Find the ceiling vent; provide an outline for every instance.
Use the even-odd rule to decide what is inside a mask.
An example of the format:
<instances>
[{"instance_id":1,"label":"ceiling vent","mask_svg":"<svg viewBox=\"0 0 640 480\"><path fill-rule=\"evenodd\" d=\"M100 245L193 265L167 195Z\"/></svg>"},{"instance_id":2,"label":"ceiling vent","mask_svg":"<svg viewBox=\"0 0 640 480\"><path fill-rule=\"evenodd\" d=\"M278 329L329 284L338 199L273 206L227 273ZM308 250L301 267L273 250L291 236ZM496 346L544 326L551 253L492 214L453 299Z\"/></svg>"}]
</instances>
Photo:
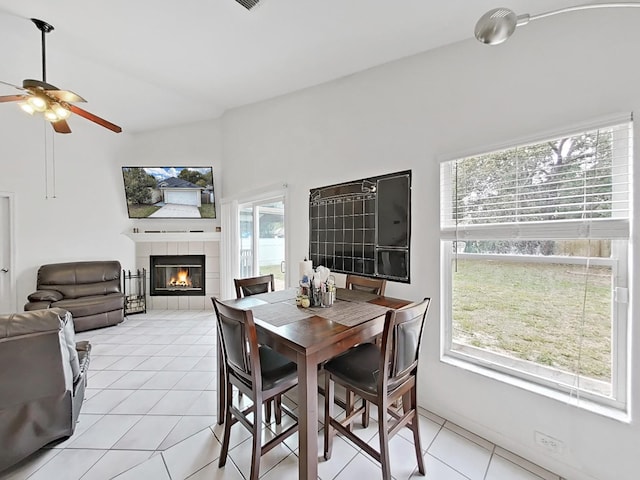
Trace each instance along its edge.
<instances>
[{"instance_id":1,"label":"ceiling vent","mask_svg":"<svg viewBox=\"0 0 640 480\"><path fill-rule=\"evenodd\" d=\"M258 5L261 0L236 0L236 2L243 6L248 10L250 10Z\"/></svg>"}]
</instances>

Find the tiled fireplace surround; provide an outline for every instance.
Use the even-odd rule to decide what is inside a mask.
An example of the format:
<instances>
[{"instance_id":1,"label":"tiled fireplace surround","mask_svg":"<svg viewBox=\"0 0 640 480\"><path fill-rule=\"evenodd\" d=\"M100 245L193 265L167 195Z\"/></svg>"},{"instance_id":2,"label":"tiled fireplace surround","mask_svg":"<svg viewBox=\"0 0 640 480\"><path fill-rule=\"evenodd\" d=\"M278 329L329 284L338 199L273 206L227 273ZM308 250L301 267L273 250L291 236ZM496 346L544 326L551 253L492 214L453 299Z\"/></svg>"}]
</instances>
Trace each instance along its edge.
<instances>
[{"instance_id":1,"label":"tiled fireplace surround","mask_svg":"<svg viewBox=\"0 0 640 480\"><path fill-rule=\"evenodd\" d=\"M136 268L142 270L143 268L147 270L146 286L147 290L147 310L203 310L211 308L210 297L220 295L220 233L186 232L178 233L141 233L128 235L136 244ZM205 255L205 296L149 296L150 290L150 255Z\"/></svg>"}]
</instances>

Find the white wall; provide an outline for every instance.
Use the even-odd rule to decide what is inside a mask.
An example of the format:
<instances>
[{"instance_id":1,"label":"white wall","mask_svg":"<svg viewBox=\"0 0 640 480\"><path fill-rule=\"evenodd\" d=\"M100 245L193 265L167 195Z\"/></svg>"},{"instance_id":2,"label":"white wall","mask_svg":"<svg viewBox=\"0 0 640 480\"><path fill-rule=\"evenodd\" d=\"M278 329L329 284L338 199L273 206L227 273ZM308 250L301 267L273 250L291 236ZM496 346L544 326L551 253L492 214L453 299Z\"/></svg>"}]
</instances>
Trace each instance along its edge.
<instances>
[{"instance_id":1,"label":"white wall","mask_svg":"<svg viewBox=\"0 0 640 480\"><path fill-rule=\"evenodd\" d=\"M0 109L0 191L15 192L15 252L16 306L20 311L29 293L35 290L37 269L41 264L72 261L117 259L125 267L131 268L134 264L133 243L120 233L125 229L126 213L121 174L114 161L128 141L127 134L117 134L74 116L68 120L74 133L67 135L56 134L48 153L54 152L55 164L55 177L53 173L53 161L48 162L48 175L45 175L45 126L51 143L50 126L43 121L24 114L14 105L4 103Z\"/></svg>"},{"instance_id":2,"label":"white wall","mask_svg":"<svg viewBox=\"0 0 640 480\"><path fill-rule=\"evenodd\" d=\"M421 405L555 472L572 479L635 479L640 468L640 459L635 452L640 441L639 422L623 423L445 364L439 361L439 176L438 161L462 151L467 153L556 128L561 128L614 113L635 111L640 105L640 70L637 60L640 49L639 10L614 10L571 14L533 22L500 47L487 47L470 40L406 59L307 90L231 111L223 116L222 130L224 162L223 188L227 194L254 190L266 185L287 182L290 196L290 266L305 256L308 248L308 196L309 188L407 169L413 170L412 284L390 283L387 288L388 295L417 299L428 295L434 300L428 321L427 337L421 369L423 379L419 398ZM536 429L565 442L564 453L552 457L533 443ZM631 411L638 409L640 397L638 376L633 369ZM640 334L632 330L633 345L640 345ZM640 362L637 352L632 352L632 366ZM633 273L638 272L639 260L634 260ZM632 288L633 298L638 299L638 287Z\"/></svg>"}]
</instances>

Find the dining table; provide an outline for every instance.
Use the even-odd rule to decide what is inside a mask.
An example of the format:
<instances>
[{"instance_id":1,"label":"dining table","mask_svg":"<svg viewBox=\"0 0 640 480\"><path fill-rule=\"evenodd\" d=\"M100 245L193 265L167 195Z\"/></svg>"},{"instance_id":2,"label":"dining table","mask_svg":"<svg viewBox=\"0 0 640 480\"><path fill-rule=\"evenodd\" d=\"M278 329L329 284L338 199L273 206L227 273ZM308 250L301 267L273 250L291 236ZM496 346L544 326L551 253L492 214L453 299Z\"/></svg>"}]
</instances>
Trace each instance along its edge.
<instances>
[{"instance_id":1,"label":"dining table","mask_svg":"<svg viewBox=\"0 0 640 480\"><path fill-rule=\"evenodd\" d=\"M298 390L299 479L318 479L318 366L324 362L360 343L372 340L383 332L385 314L390 309L396 309L409 305L411 301L356 290L336 289L336 300L328 307L312 307L306 308L296 305L296 289L293 288L236 299L222 301L233 308L251 309L257 329L259 342L269 346L297 363ZM225 413L225 395L226 383L223 372L218 373L218 423L223 424ZM218 341L218 361L221 366L222 352Z\"/></svg>"}]
</instances>

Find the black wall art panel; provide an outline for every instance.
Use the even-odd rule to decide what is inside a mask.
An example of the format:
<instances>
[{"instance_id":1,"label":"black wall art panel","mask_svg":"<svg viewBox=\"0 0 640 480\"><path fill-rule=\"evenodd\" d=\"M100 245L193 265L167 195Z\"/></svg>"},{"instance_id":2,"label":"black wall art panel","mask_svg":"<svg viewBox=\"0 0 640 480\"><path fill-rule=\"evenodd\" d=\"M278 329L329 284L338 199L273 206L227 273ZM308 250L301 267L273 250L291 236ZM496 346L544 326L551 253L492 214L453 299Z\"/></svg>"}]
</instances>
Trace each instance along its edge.
<instances>
[{"instance_id":1,"label":"black wall art panel","mask_svg":"<svg viewBox=\"0 0 640 480\"><path fill-rule=\"evenodd\" d=\"M410 279L409 261L410 255L411 191L411 171L401 172L312 189L309 202L310 236L310 258L315 266L322 265L335 272L348 273L409 283Z\"/></svg>"}]
</instances>

